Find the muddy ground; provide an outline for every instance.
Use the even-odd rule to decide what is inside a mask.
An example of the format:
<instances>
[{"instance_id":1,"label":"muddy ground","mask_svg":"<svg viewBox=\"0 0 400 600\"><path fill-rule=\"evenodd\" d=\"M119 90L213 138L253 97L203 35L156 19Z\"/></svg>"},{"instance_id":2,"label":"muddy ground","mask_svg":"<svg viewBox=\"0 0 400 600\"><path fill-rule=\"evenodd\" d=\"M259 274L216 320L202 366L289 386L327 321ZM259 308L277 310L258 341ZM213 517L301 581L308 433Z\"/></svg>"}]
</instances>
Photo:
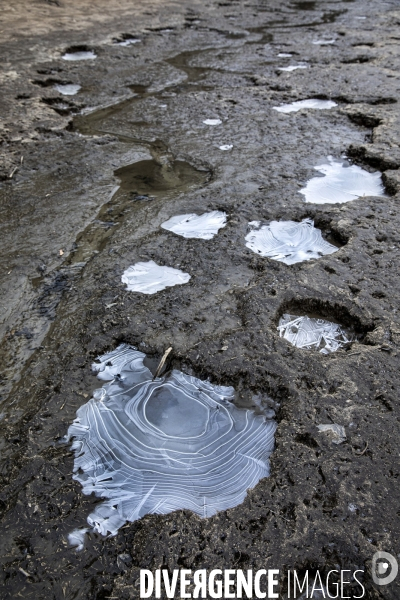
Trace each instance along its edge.
<instances>
[{"instance_id":1,"label":"muddy ground","mask_svg":"<svg viewBox=\"0 0 400 600\"><path fill-rule=\"evenodd\" d=\"M399 312L400 168L399 92L400 8L397 1L290 2L277 0L185 2L78 2L28 0L4 8L2 31L1 197L0 352L1 376L1 599L137 599L139 568L270 568L306 570L364 569L367 598L399 599L399 583L378 587L371 580L371 557L378 550L400 554L398 482L400 317ZM157 359L169 345L174 348L169 364L220 384L236 386L242 406L256 393L277 411L278 426L270 476L251 490L243 504L204 521L185 510L164 516L150 515L121 529L117 536L107 539L92 534L80 554L68 546L66 535L84 523L97 498L84 496L72 478L73 454L60 441L79 408L99 385L89 370L94 357L127 341ZM341 248L333 255L291 266L255 256L244 244L248 221L310 218ZM369 171L381 169L388 197L365 197L343 205L307 205L299 191L328 155L338 158L344 154ZM286 310L313 313L354 327L361 339L350 348L328 356L295 348L280 338L275 325ZM130 264L147 259L188 271L191 281L149 297L125 291L120 275ZM159 228L172 215L218 208L229 213L228 226L210 241L184 239ZM334 99L339 106L331 110L280 114L271 107L310 97ZM334 422L345 426L347 441L338 446L315 425ZM93 49L97 59L70 63L60 58L67 48ZM57 82L82 85L77 96L62 96L53 88ZM304 62L308 68L285 73L278 68ZM202 123L207 118L221 118L222 124L213 128ZM116 44L128 36L141 40L126 47ZM281 580L281 598L286 598L285 580ZM335 44L311 43L334 38ZM231 152L218 149L232 143Z\"/></svg>"}]
</instances>

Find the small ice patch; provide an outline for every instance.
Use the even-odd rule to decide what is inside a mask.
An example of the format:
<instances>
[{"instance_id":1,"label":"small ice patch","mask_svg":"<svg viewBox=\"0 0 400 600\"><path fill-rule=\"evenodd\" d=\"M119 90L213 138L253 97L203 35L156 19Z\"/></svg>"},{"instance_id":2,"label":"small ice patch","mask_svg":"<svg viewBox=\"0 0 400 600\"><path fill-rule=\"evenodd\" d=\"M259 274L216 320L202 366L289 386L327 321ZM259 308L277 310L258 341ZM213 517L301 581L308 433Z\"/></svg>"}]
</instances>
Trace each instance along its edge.
<instances>
[{"instance_id":1,"label":"small ice patch","mask_svg":"<svg viewBox=\"0 0 400 600\"><path fill-rule=\"evenodd\" d=\"M282 113L287 113L296 112L302 109L316 109L323 110L330 109L338 105L336 103L330 100L312 99L307 99L305 100L297 101L277 107L271 107L275 110Z\"/></svg>"},{"instance_id":2,"label":"small ice patch","mask_svg":"<svg viewBox=\"0 0 400 600\"><path fill-rule=\"evenodd\" d=\"M277 56L281 58L288 58L292 57L292 54L290 53L279 53Z\"/></svg>"},{"instance_id":3,"label":"small ice patch","mask_svg":"<svg viewBox=\"0 0 400 600\"><path fill-rule=\"evenodd\" d=\"M214 211L200 215L194 213L175 216L171 218L166 222L162 223L161 227L185 238L196 238L208 240L213 238L218 232L220 228L225 227L226 223L226 213L219 211Z\"/></svg>"},{"instance_id":4,"label":"small ice patch","mask_svg":"<svg viewBox=\"0 0 400 600\"><path fill-rule=\"evenodd\" d=\"M89 528L80 528L82 529L77 529L73 530L69 535L68 533L68 540L70 545L76 548L76 551L81 551L84 547L85 535L89 530Z\"/></svg>"},{"instance_id":5,"label":"small ice patch","mask_svg":"<svg viewBox=\"0 0 400 600\"><path fill-rule=\"evenodd\" d=\"M78 51L74 52L69 52L65 53L62 57L63 60L70 61L74 61L87 60L94 59L96 58L96 54L92 51Z\"/></svg>"},{"instance_id":6,"label":"small ice patch","mask_svg":"<svg viewBox=\"0 0 400 600\"><path fill-rule=\"evenodd\" d=\"M222 145L218 147L220 148L219 149L223 151L230 151L233 147L233 145Z\"/></svg>"},{"instance_id":7,"label":"small ice patch","mask_svg":"<svg viewBox=\"0 0 400 600\"><path fill-rule=\"evenodd\" d=\"M385 196L385 194L380 172L370 173L355 165L350 165L343 161L336 160L331 157L328 157L329 164L324 164L314 167L318 172L322 173L325 177L316 177L309 180L306 187L302 188L299 192L305 196L305 202L318 204L335 203L344 203L358 198L364 196Z\"/></svg>"},{"instance_id":8,"label":"small ice patch","mask_svg":"<svg viewBox=\"0 0 400 600\"><path fill-rule=\"evenodd\" d=\"M248 224L254 229L245 238L247 247L257 254L290 265L312 259L317 259L324 255L332 254L339 249L323 239L322 235L320 230L314 227L314 222L310 219L305 219L301 222L285 221L273 221L268 225L263 225L260 229L260 223L256 221Z\"/></svg>"},{"instance_id":9,"label":"small ice patch","mask_svg":"<svg viewBox=\"0 0 400 600\"><path fill-rule=\"evenodd\" d=\"M336 39L329 39L325 40L324 39L320 40L316 40L312 42L312 44L321 46L334 44L336 41Z\"/></svg>"},{"instance_id":10,"label":"small ice patch","mask_svg":"<svg viewBox=\"0 0 400 600\"><path fill-rule=\"evenodd\" d=\"M81 88L81 86L77 84L56 84L54 87L57 91L64 95L75 95Z\"/></svg>"},{"instance_id":11,"label":"small ice patch","mask_svg":"<svg viewBox=\"0 0 400 600\"><path fill-rule=\"evenodd\" d=\"M325 355L346 347L353 341L353 335L349 331L338 324L321 319L313 318L306 316L295 316L288 314L284 314L280 319L278 329L281 336L296 347L309 349L313 348L317 349Z\"/></svg>"},{"instance_id":12,"label":"small ice patch","mask_svg":"<svg viewBox=\"0 0 400 600\"><path fill-rule=\"evenodd\" d=\"M282 67L278 68L278 70L287 72L291 72L296 70L299 69L304 69L308 68L308 65L291 65L287 67Z\"/></svg>"},{"instance_id":13,"label":"small ice patch","mask_svg":"<svg viewBox=\"0 0 400 600\"><path fill-rule=\"evenodd\" d=\"M187 283L191 277L190 275L172 267L162 266L157 265L153 260L146 262L139 262L125 270L122 276L121 281L127 285L127 290L147 294L153 294L166 288Z\"/></svg>"},{"instance_id":14,"label":"small ice patch","mask_svg":"<svg viewBox=\"0 0 400 600\"><path fill-rule=\"evenodd\" d=\"M203 123L207 125L214 126L221 124L222 122L221 120L217 118L218 119L209 119L203 120Z\"/></svg>"},{"instance_id":15,"label":"small ice patch","mask_svg":"<svg viewBox=\"0 0 400 600\"><path fill-rule=\"evenodd\" d=\"M124 40L113 42L117 45L125 47L127 46L141 42L141 40L137 38L129 38Z\"/></svg>"},{"instance_id":16,"label":"small ice patch","mask_svg":"<svg viewBox=\"0 0 400 600\"><path fill-rule=\"evenodd\" d=\"M215 385L175 370L155 379L144 363L145 355L124 343L115 350L100 357L93 367L104 384L89 401L78 409L76 418L69 428L65 441L72 441L71 449L74 453L73 479L81 484L84 495L94 494L101 499L87 519L91 528L103 535L116 535L122 525L139 519L147 514L166 514L183 509L190 510L203 519L242 503L249 490L270 473L269 458L273 450L276 421L235 406L233 402L235 390L231 387ZM70 542L82 548L85 529L80 529L69 535Z\"/></svg>"}]
</instances>

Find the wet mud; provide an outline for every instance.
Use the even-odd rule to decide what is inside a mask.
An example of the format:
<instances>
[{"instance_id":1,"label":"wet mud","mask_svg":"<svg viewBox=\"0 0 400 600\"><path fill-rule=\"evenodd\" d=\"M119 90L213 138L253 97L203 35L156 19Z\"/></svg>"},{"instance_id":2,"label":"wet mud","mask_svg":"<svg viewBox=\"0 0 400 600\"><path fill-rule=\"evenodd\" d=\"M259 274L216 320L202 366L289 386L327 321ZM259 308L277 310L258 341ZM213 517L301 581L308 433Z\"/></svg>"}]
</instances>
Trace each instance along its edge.
<instances>
[{"instance_id":1,"label":"wet mud","mask_svg":"<svg viewBox=\"0 0 400 600\"><path fill-rule=\"evenodd\" d=\"M257 2L250 6L242 1L174 4L153 2L132 8L132 3L90 3L86 11L72 3L36 3L27 17L30 30L8 6L1 45L5 68L2 77L4 100L0 132L4 160L1 168L0 281L0 423L1 599L137 599L140 568L294 569L327 574L332 569L364 570L365 598L397 600L400 585L378 586L372 581L371 560L377 550L400 554L398 513L399 373L400 320L399 311L400 152L398 3L361 1ZM271 474L249 491L243 503L204 520L188 511L148 516L122 527L114 538L89 533L84 550L78 553L68 545L68 534L82 526L101 500L82 494L81 486L72 480L73 454L62 441L80 406L87 402L98 385L89 368L94 359L123 343L131 344L147 355L155 369L166 348L173 347L165 367L217 384L236 388L236 404L277 419L276 446L270 460ZM337 249L333 254L291 265L260 256L245 247L249 221L299 221L308 218ZM364 196L342 204L307 204L300 191L330 156L339 161L344 156L370 173L381 172L386 196ZM355 331L355 342L328 355L294 346L278 335L278 322L284 313L325 319ZM149 260L190 274L189 282L148 296L126 290L120 276L131 265ZM184 238L160 227L175 215L216 211L227 213L227 225L210 240ZM336 102L329 110L304 109L288 114L279 113L274 107L312 98ZM343 426L347 437L339 445L317 427L323 423ZM94 52L96 59L72 61L61 58L70 51ZM76 96L61 95L54 85L81 85ZM354 582L346 588L349 598L360 593ZM279 597L287 598L286 582L282 578ZM279 69L300 64L308 67L290 72ZM221 123L212 127L203 121L219 119Z\"/></svg>"}]
</instances>

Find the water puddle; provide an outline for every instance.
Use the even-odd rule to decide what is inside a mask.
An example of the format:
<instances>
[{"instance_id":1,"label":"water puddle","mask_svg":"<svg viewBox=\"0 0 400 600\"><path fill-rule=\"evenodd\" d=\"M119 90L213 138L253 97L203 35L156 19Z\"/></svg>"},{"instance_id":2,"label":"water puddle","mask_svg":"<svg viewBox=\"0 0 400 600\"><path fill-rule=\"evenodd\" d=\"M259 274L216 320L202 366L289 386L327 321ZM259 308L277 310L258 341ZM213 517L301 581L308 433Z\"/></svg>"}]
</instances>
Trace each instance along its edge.
<instances>
[{"instance_id":1,"label":"water puddle","mask_svg":"<svg viewBox=\"0 0 400 600\"><path fill-rule=\"evenodd\" d=\"M72 61L91 60L96 58L98 56L91 50L79 50L75 51L67 52L62 56L62 59L68 61Z\"/></svg>"},{"instance_id":2,"label":"water puddle","mask_svg":"<svg viewBox=\"0 0 400 600\"><path fill-rule=\"evenodd\" d=\"M81 86L77 84L57 84L53 86L58 92L64 95L74 95L78 93L78 92L81 88Z\"/></svg>"},{"instance_id":3,"label":"water puddle","mask_svg":"<svg viewBox=\"0 0 400 600\"><path fill-rule=\"evenodd\" d=\"M125 270L121 278L122 283L126 284L129 291L151 295L170 287L187 283L191 277L190 275L172 267L158 265L152 260L147 262L139 262Z\"/></svg>"},{"instance_id":4,"label":"water puddle","mask_svg":"<svg viewBox=\"0 0 400 600\"><path fill-rule=\"evenodd\" d=\"M348 347L355 339L354 333L338 324L318 318L314 318L306 316L297 316L288 314L284 314L279 321L278 329L281 338L282 337L298 348L309 349L316 349L323 354L328 354Z\"/></svg>"},{"instance_id":5,"label":"water puddle","mask_svg":"<svg viewBox=\"0 0 400 600\"><path fill-rule=\"evenodd\" d=\"M331 254L337 251L338 247L331 244L324 239L320 230L314 227L314 222L310 219L305 219L299 223L291 221L272 221L270 224L261 226L260 222L252 222L248 224L254 229L245 238L247 247L260 256L267 257L289 265L308 260L321 258L322 256Z\"/></svg>"},{"instance_id":6,"label":"water puddle","mask_svg":"<svg viewBox=\"0 0 400 600\"><path fill-rule=\"evenodd\" d=\"M309 180L305 188L301 189L299 192L305 196L305 202L317 204L334 203L344 203L365 196L385 196L385 193L380 172L370 173L356 165L352 165L345 161L328 157L328 164L324 164L314 167L318 172L322 173L325 177L316 177Z\"/></svg>"},{"instance_id":7,"label":"water puddle","mask_svg":"<svg viewBox=\"0 0 400 600\"><path fill-rule=\"evenodd\" d=\"M282 113L287 113L296 112L303 109L312 109L325 110L330 109L338 105L333 101L317 99L307 99L303 100L294 102L288 104L284 104L278 107L271 107L275 110Z\"/></svg>"},{"instance_id":8,"label":"water puddle","mask_svg":"<svg viewBox=\"0 0 400 600\"><path fill-rule=\"evenodd\" d=\"M194 213L175 216L171 218L167 221L161 224L161 227L185 238L194 238L208 240L213 238L218 233L219 229L225 227L226 223L226 213L219 211L214 211L200 215Z\"/></svg>"},{"instance_id":9,"label":"water puddle","mask_svg":"<svg viewBox=\"0 0 400 600\"><path fill-rule=\"evenodd\" d=\"M77 410L77 418L69 428L66 441L73 440L72 449L75 453L73 478L81 484L83 493L87 495L93 493L103 500L88 517L89 527L103 535L116 535L120 526L149 514L166 514L179 509L187 509L205 518L240 504L249 490L270 473L269 458L273 450L276 423L249 410L237 408L233 403L235 393L232 387L217 386L177 370L170 371L165 376L155 378L144 364L145 355L124 343L114 351L100 357L92 368L105 383L102 388L95 391L92 399ZM81 549L87 528L74 531L70 540Z\"/></svg>"}]
</instances>

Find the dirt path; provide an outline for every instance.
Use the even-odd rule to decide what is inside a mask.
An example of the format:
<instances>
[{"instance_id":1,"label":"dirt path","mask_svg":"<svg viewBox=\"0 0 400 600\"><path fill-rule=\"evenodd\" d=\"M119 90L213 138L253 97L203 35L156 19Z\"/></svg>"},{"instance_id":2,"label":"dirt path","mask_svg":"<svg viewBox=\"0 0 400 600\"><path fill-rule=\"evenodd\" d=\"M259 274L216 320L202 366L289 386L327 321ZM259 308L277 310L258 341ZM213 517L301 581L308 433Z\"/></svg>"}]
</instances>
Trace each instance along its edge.
<instances>
[{"instance_id":1,"label":"dirt path","mask_svg":"<svg viewBox=\"0 0 400 600\"><path fill-rule=\"evenodd\" d=\"M0 124L3 161L0 173L0 353L1 375L0 420L2 534L0 552L3 569L0 598L70 599L137 598L139 568L270 568L306 570L365 569L366 598L398 599L399 586L374 587L371 576L371 556L379 549L398 555L399 352L399 184L399 11L397 2L219 2L148 2L132 7L132 2L38 2L6 6L2 14L1 37L3 102ZM240 404L250 406L254 394L277 413L278 426L271 476L252 489L242 505L203 521L186 510L163 516L150 515L121 529L114 539L91 535L83 552L75 553L65 539L74 527L83 527L96 498L82 496L80 486L72 481L73 456L61 441L78 409L98 386L89 369L94 357L127 341L158 360L168 346L174 347L170 365L240 391ZM290 266L258 256L244 245L249 221L300 220L308 217L341 248L332 255ZM329 155L338 159L345 154L368 171L381 170L388 197L366 197L343 204L308 205L299 192ZM295 348L279 337L276 327L282 313L314 314L354 327L361 342L329 356ZM127 292L121 282L122 271L139 260L151 260L191 273L190 283L147 296ZM211 241L183 239L159 227L174 214L222 210L228 214L228 225ZM272 107L307 98L333 99L336 108L281 114ZM334 422L345 426L347 442L337 445L315 426ZM66 61L62 54L75 50L95 52L93 60ZM81 85L77 95L61 95L54 85ZM222 124L210 127L203 121L218 118ZM307 67L289 71L279 70L291 65Z\"/></svg>"}]
</instances>

